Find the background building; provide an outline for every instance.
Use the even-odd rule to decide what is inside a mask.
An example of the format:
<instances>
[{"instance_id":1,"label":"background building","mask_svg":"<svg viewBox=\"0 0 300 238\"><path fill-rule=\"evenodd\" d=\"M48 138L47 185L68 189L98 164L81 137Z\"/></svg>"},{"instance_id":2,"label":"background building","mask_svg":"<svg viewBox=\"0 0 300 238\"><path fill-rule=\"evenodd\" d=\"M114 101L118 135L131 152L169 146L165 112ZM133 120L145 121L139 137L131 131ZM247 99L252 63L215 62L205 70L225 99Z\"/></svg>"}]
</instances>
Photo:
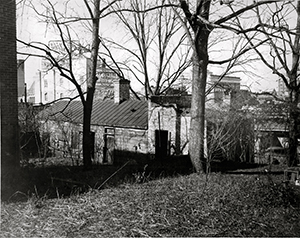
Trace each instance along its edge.
<instances>
[{"instance_id":1,"label":"background building","mask_svg":"<svg viewBox=\"0 0 300 238\"><path fill-rule=\"evenodd\" d=\"M107 99L113 99L114 97L114 82L118 81L119 77L115 70L110 68L107 66L105 61L103 61L100 66L99 68L98 66L97 73L98 79L96 83L95 98L96 99L104 100Z\"/></svg>"},{"instance_id":2,"label":"background building","mask_svg":"<svg viewBox=\"0 0 300 238\"><path fill-rule=\"evenodd\" d=\"M281 78L279 78L278 81L278 96L283 97L288 97L289 94L288 89L285 84Z\"/></svg>"},{"instance_id":3,"label":"background building","mask_svg":"<svg viewBox=\"0 0 300 238\"><path fill-rule=\"evenodd\" d=\"M45 60L43 60L41 65L41 69L36 75L32 83L28 89L27 94L28 102L35 104L45 104L60 99L75 98L79 101L78 92L74 84L70 81L61 75L58 69L54 68ZM116 70L107 66L105 61L98 66L97 75L98 79L96 83L96 87L94 99L99 100L112 99L114 95L114 82L120 80ZM75 76L77 81L81 86L83 93L86 89L86 80L89 74L90 59L84 56L85 55L81 55L73 58L73 72Z\"/></svg>"},{"instance_id":4,"label":"background building","mask_svg":"<svg viewBox=\"0 0 300 238\"><path fill-rule=\"evenodd\" d=\"M207 99L210 104L229 105L231 104L232 95L235 93L240 91L241 83L240 85L241 80L239 77L229 76L225 76L220 80L221 76L210 73L209 75L208 73L207 87L207 91L209 92L207 96Z\"/></svg>"},{"instance_id":5,"label":"background building","mask_svg":"<svg viewBox=\"0 0 300 238\"><path fill-rule=\"evenodd\" d=\"M19 59L17 61L17 70L18 88L18 102L25 102L26 91L25 78L25 60Z\"/></svg>"}]
</instances>

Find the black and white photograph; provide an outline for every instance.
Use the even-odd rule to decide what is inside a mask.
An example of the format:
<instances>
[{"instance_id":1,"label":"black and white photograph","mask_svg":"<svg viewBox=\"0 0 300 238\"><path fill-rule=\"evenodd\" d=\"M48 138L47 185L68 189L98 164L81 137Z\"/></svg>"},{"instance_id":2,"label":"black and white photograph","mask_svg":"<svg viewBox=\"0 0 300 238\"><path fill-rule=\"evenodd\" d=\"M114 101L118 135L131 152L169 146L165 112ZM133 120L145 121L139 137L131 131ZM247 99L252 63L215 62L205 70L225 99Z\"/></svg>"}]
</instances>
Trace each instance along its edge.
<instances>
[{"instance_id":1,"label":"black and white photograph","mask_svg":"<svg viewBox=\"0 0 300 238\"><path fill-rule=\"evenodd\" d=\"M300 237L300 0L0 0L0 120L1 200L0 237L222 237Z\"/></svg>"}]
</instances>

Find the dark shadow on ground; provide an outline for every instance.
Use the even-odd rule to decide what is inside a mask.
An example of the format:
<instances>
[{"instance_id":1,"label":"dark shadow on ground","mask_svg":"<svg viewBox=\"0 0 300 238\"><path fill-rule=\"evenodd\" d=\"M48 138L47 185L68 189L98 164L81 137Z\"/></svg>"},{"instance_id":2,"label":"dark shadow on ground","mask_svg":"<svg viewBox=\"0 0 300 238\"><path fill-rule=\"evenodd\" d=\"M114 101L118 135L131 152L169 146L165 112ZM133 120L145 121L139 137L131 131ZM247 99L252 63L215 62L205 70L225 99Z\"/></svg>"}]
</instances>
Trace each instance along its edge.
<instances>
[{"instance_id":1,"label":"dark shadow on ground","mask_svg":"<svg viewBox=\"0 0 300 238\"><path fill-rule=\"evenodd\" d=\"M28 164L20 168L18 172L18 176L15 176L10 186L2 186L1 191L1 195L2 201L24 201L33 196L40 198L56 198L67 197L73 194L77 194L85 192L91 189L100 189L117 186L123 183L142 183L159 177L174 176L188 174L193 172L192 165L188 157L185 156L171 157L161 160L151 158L147 155L143 155L135 153L122 153L115 157L114 165L94 165L87 169L82 166L57 166L53 165L53 161L47 165L46 163Z\"/></svg>"},{"instance_id":2,"label":"dark shadow on ground","mask_svg":"<svg viewBox=\"0 0 300 238\"><path fill-rule=\"evenodd\" d=\"M33 196L40 198L58 198L67 197L73 194L83 193L91 189L103 189L109 187L115 187L124 183L142 183L158 178L182 175L186 175L194 172L189 156L171 156L161 159L156 159L147 155L128 152L122 152L116 151L114 165L94 165L87 169L82 166L57 166L53 165L53 160L50 166L44 165L35 165L20 167L18 175L14 179L11 186L2 186L1 191L1 195L2 201L24 201ZM263 172L263 167L254 164L229 162L223 161L224 162L212 163L211 168L211 172L216 172L236 174L258 174Z\"/></svg>"}]
</instances>

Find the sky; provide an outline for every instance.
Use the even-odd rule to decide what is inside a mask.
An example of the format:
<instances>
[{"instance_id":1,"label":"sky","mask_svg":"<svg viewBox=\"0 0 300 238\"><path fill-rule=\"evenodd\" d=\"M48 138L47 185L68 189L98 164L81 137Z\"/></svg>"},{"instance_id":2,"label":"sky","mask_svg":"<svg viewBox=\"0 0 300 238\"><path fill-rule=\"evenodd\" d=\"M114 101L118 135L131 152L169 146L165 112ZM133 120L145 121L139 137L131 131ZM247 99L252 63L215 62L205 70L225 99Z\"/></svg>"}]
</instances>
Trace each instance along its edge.
<instances>
[{"instance_id":1,"label":"sky","mask_svg":"<svg viewBox=\"0 0 300 238\"><path fill-rule=\"evenodd\" d=\"M50 26L38 21L36 17L36 13L31 9L23 6L18 8L17 15L17 37L27 42L32 41L39 41L47 44L50 40L60 39L57 35L52 33ZM260 62L255 62L246 68L248 70L256 74L256 76L252 76L238 72L234 75L241 77L241 84L249 88L253 91L272 91L273 89L277 89L277 81L278 77L274 75ZM101 28L100 30L102 35L112 38L120 38L124 37L124 29L116 23L114 18L107 17L101 20ZM40 59L35 57L30 57L26 59L25 68L25 80L27 85L31 85L40 67ZM222 69L218 67L209 67L209 71L215 74L222 74ZM228 42L218 45L220 50L225 51L228 49ZM22 47L20 50L24 51L28 51L27 48ZM80 8L73 8L77 11L81 11ZM19 56L25 60L26 56ZM35 5L38 9L42 6ZM122 59L122 54L118 56Z\"/></svg>"}]
</instances>

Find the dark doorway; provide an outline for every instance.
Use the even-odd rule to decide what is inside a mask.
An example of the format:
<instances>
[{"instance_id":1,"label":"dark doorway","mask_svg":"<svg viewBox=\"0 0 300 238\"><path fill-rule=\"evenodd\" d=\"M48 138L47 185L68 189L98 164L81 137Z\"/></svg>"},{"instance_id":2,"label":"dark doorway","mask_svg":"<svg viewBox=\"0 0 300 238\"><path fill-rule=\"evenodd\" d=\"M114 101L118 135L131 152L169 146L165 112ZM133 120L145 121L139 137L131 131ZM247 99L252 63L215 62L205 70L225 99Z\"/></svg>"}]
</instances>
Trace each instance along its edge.
<instances>
[{"instance_id":1,"label":"dark doorway","mask_svg":"<svg viewBox=\"0 0 300 238\"><path fill-rule=\"evenodd\" d=\"M112 128L107 128L105 129L104 140L103 157L103 163L112 163L114 159L114 152L115 136L114 129Z\"/></svg>"},{"instance_id":2,"label":"dark doorway","mask_svg":"<svg viewBox=\"0 0 300 238\"><path fill-rule=\"evenodd\" d=\"M155 158L158 159L166 158L168 154L168 131L166 130L155 130Z\"/></svg>"}]
</instances>

